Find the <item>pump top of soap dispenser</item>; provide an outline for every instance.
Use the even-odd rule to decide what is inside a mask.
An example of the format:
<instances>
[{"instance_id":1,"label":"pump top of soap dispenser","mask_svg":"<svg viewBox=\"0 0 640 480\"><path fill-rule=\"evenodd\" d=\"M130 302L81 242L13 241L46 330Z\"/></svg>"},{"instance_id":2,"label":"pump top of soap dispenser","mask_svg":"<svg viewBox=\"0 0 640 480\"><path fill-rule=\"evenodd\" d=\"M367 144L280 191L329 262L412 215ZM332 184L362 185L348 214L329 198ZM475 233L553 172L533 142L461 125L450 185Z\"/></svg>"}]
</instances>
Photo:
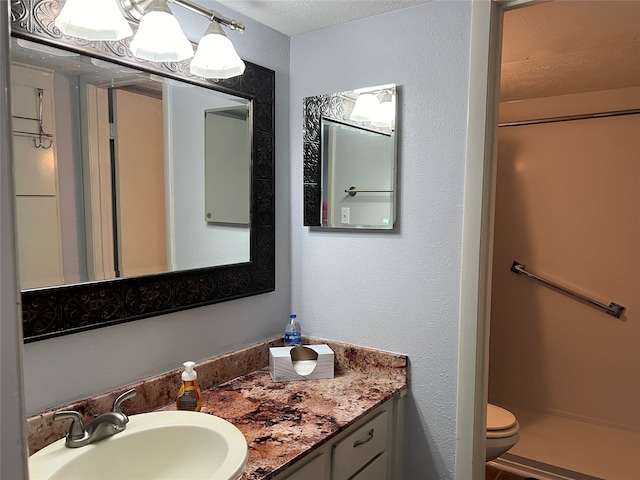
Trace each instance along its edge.
<instances>
[{"instance_id":1,"label":"pump top of soap dispenser","mask_svg":"<svg viewBox=\"0 0 640 480\"><path fill-rule=\"evenodd\" d=\"M192 368L195 366L195 362L189 361L183 363L184 368L186 369L182 372L181 379L184 381L193 381L197 379L197 374L195 370Z\"/></svg>"}]
</instances>

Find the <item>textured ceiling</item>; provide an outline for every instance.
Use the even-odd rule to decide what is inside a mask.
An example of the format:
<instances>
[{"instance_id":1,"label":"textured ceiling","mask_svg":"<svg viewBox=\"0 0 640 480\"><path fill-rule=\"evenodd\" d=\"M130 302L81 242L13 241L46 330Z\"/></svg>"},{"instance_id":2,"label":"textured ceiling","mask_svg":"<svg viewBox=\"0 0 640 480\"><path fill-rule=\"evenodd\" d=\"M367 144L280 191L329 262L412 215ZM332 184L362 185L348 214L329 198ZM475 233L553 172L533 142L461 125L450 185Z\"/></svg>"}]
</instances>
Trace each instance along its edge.
<instances>
[{"instance_id":1,"label":"textured ceiling","mask_svg":"<svg viewBox=\"0 0 640 480\"><path fill-rule=\"evenodd\" d=\"M505 12L504 21L501 90L501 100L506 101L635 86L640 86L640 0L624 1L601 0L597 1L555 1L542 3Z\"/></svg>"},{"instance_id":2,"label":"textured ceiling","mask_svg":"<svg viewBox=\"0 0 640 480\"><path fill-rule=\"evenodd\" d=\"M640 0L574 0L542 2L505 12L501 94L503 101L576 93L640 85ZM295 35L423 3L430 0L216 0L226 6L289 36Z\"/></svg>"},{"instance_id":3,"label":"textured ceiling","mask_svg":"<svg viewBox=\"0 0 640 480\"><path fill-rule=\"evenodd\" d=\"M316 30L391 11L426 3L431 0L216 0L221 4L289 36Z\"/></svg>"}]
</instances>

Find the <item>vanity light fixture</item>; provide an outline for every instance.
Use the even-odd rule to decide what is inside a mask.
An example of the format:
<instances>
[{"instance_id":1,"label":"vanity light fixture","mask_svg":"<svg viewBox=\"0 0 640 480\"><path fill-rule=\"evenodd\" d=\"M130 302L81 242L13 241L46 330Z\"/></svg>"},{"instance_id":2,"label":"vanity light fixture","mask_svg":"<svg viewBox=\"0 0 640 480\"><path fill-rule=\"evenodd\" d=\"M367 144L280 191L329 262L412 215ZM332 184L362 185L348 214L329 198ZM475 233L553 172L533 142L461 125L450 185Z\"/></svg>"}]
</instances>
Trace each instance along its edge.
<instances>
[{"instance_id":1,"label":"vanity light fixture","mask_svg":"<svg viewBox=\"0 0 640 480\"><path fill-rule=\"evenodd\" d=\"M231 42L227 37L218 22L212 21L198 45L196 53L190 64L190 71L194 74L206 78L228 78L240 75L245 71L245 65L236 52Z\"/></svg>"},{"instance_id":2,"label":"vanity light fixture","mask_svg":"<svg viewBox=\"0 0 640 480\"><path fill-rule=\"evenodd\" d=\"M133 34L131 27L123 16L114 0L96 0L92 1L82 0L67 0L59 14L54 21L55 26L65 35L91 40L120 40Z\"/></svg>"},{"instance_id":3,"label":"vanity light fixture","mask_svg":"<svg viewBox=\"0 0 640 480\"><path fill-rule=\"evenodd\" d=\"M177 20L173 15L167 4L166 0L154 0L140 20L139 27L130 44L130 48L133 55L139 58L156 62L178 62L192 57L194 53L192 45L182 30Z\"/></svg>"},{"instance_id":4,"label":"vanity light fixture","mask_svg":"<svg viewBox=\"0 0 640 480\"><path fill-rule=\"evenodd\" d=\"M131 20L139 22L138 30L130 44L131 53L139 58L156 62L176 62L185 60L194 56L193 46L184 34L177 20L172 13L167 2L175 4L208 18L212 22L200 42L196 55L191 63L191 73L206 78L228 78L243 74L245 66L222 29L222 25L239 32L244 32L245 27L243 23L223 16L190 0L67 0L54 23L64 34L92 41L103 40L120 40L134 34L118 6ZM102 25L106 23L120 26L116 33L109 31Z\"/></svg>"}]
</instances>

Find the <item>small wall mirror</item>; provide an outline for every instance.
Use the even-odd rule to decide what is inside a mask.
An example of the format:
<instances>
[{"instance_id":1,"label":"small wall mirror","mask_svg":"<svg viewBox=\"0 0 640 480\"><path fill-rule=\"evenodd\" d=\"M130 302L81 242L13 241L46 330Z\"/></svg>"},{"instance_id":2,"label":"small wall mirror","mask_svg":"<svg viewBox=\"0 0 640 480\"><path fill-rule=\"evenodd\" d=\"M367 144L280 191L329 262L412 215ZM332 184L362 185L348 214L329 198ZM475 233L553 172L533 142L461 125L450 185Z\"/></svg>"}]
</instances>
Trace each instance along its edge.
<instances>
[{"instance_id":1,"label":"small wall mirror","mask_svg":"<svg viewBox=\"0 0 640 480\"><path fill-rule=\"evenodd\" d=\"M392 229L395 223L396 169L396 115L397 93L395 84L362 88L343 92L304 98L304 159L305 225L330 228Z\"/></svg>"},{"instance_id":2,"label":"small wall mirror","mask_svg":"<svg viewBox=\"0 0 640 480\"><path fill-rule=\"evenodd\" d=\"M251 150L251 105L249 101L237 98L237 105L205 110L205 220L212 224L249 225L250 220Z\"/></svg>"}]
</instances>

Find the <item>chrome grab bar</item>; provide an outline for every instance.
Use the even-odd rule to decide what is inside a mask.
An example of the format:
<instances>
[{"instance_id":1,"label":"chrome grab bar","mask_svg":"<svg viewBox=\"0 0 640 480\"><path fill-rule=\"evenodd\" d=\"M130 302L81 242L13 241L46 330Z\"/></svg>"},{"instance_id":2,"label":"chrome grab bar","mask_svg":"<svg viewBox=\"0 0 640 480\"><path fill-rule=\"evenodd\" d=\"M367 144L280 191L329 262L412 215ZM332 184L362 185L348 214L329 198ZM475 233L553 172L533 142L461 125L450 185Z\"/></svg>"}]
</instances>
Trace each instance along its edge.
<instances>
[{"instance_id":1,"label":"chrome grab bar","mask_svg":"<svg viewBox=\"0 0 640 480\"><path fill-rule=\"evenodd\" d=\"M611 302L607 305L592 299L582 294L578 293L551 281L545 279L525 270L525 266L516 261L514 261L511 267L511 271L519 275L524 275L545 285L560 291L603 310L607 313L619 319L625 310L625 307L615 302Z\"/></svg>"}]
</instances>

